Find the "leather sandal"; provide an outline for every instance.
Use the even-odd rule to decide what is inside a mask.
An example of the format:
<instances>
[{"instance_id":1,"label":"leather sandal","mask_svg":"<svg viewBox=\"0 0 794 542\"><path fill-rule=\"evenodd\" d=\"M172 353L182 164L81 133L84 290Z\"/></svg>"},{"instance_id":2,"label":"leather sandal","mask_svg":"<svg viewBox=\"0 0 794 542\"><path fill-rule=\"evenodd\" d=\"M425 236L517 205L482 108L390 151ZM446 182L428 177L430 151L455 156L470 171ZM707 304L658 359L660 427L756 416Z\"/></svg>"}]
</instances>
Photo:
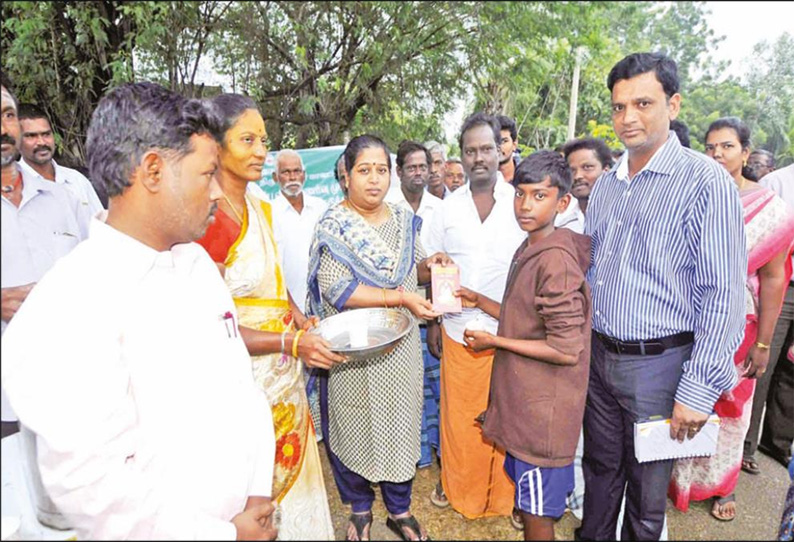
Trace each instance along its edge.
<instances>
[{"instance_id":1,"label":"leather sandal","mask_svg":"<svg viewBox=\"0 0 794 542\"><path fill-rule=\"evenodd\" d=\"M449 501L445 493L444 494L443 486L440 480L439 481L431 494L430 499L431 503L436 506L440 508L445 508L450 505Z\"/></svg>"},{"instance_id":2,"label":"leather sandal","mask_svg":"<svg viewBox=\"0 0 794 542\"><path fill-rule=\"evenodd\" d=\"M429 536L422 537L421 527L415 517L412 515L404 518L393 519L389 516L386 522L386 526L405 541L411 540L406 534L403 529L405 528L409 529L415 533L418 540L425 541L432 540Z\"/></svg>"},{"instance_id":3,"label":"leather sandal","mask_svg":"<svg viewBox=\"0 0 794 542\"><path fill-rule=\"evenodd\" d=\"M349 522L353 524L356 532L356 539L351 538L347 534L345 540L348 541L358 540L359 541L363 540L362 536L365 528L370 525L370 531L367 535L371 535L371 526L373 519L372 511L362 514L351 513L349 517Z\"/></svg>"},{"instance_id":4,"label":"leather sandal","mask_svg":"<svg viewBox=\"0 0 794 542\"><path fill-rule=\"evenodd\" d=\"M522 531L524 530L524 524L523 517L520 510L518 508L514 507L511 513L510 521L512 526L517 530Z\"/></svg>"}]
</instances>

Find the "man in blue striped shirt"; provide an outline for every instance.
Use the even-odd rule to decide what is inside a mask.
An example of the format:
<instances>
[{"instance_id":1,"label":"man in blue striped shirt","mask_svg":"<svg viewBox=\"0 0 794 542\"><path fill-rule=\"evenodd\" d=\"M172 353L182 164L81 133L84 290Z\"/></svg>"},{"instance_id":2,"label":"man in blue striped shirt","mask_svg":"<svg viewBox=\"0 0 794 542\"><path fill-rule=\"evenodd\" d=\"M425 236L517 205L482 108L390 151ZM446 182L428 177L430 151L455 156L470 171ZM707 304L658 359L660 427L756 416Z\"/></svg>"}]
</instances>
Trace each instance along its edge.
<instances>
[{"instance_id":1,"label":"man in blue striped shirt","mask_svg":"<svg viewBox=\"0 0 794 542\"><path fill-rule=\"evenodd\" d=\"M585 443L583 465L586 487L583 522L578 535L581 539L610 540L614 535L620 503L626 486L626 507L621 536L622 540L658 540L662 529L672 460L639 464L634 457L633 422L654 415L671 417L671 438L692 438L702 427L721 393L733 388L738 379L732 357L743 336L745 311L743 294L747 265L742 209L736 187L722 167L706 156L682 147L669 125L679 112L681 99L675 62L661 54L635 53L618 62L609 73L608 86L612 94L613 127L628 151L594 186L585 220L585 233L592 235L592 263L587 277L592 289L593 317L592 361L584 423Z\"/></svg>"}]
</instances>

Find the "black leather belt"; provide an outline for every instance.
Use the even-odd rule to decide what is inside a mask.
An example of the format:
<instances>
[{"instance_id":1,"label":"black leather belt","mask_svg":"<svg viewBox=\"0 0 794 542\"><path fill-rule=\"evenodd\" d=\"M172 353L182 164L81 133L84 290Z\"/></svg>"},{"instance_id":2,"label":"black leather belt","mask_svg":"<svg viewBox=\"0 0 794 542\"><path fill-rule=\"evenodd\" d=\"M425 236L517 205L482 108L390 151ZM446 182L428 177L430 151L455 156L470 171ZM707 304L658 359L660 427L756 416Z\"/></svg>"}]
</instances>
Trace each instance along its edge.
<instances>
[{"instance_id":1,"label":"black leather belt","mask_svg":"<svg viewBox=\"0 0 794 542\"><path fill-rule=\"evenodd\" d=\"M663 353L667 349L686 345L694 342L694 334L691 332L684 332L673 335L660 338L641 341L622 341L609 337L598 332L594 331L595 336L600 340L607 350L618 354L633 355L658 355Z\"/></svg>"}]
</instances>

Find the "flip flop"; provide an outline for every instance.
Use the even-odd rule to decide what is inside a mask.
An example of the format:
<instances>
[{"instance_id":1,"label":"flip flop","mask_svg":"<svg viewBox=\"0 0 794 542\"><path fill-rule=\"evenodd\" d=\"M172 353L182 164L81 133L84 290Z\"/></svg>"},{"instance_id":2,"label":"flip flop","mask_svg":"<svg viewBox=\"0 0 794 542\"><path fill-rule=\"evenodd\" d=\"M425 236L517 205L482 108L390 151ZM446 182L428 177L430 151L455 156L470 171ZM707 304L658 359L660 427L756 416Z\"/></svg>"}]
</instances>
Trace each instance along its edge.
<instances>
[{"instance_id":1,"label":"flip flop","mask_svg":"<svg viewBox=\"0 0 794 542\"><path fill-rule=\"evenodd\" d=\"M755 475L760 474L761 470L756 460L753 456L747 456L742 459L741 469L746 472Z\"/></svg>"},{"instance_id":2,"label":"flip flop","mask_svg":"<svg viewBox=\"0 0 794 542\"><path fill-rule=\"evenodd\" d=\"M449 501L443 490L443 486L440 480L439 481L431 494L430 499L431 503L436 506L440 508L445 508L450 505Z\"/></svg>"},{"instance_id":3,"label":"flip flop","mask_svg":"<svg viewBox=\"0 0 794 542\"><path fill-rule=\"evenodd\" d=\"M735 503L735 494L731 494L731 495L724 497L719 498L715 497L712 505L711 515L718 520L726 522L735 520L736 514L734 511L734 516L726 518L719 515L717 511L719 508L726 504L733 502Z\"/></svg>"},{"instance_id":4,"label":"flip flop","mask_svg":"<svg viewBox=\"0 0 794 542\"><path fill-rule=\"evenodd\" d=\"M364 529L368 526L370 526L370 532L367 534L371 535L371 526L373 519L371 511L365 514L360 514L352 513L349 518L349 522L352 523L356 531L356 539L351 539L346 535L345 541L357 540L361 542Z\"/></svg>"},{"instance_id":5,"label":"flip flop","mask_svg":"<svg viewBox=\"0 0 794 542\"><path fill-rule=\"evenodd\" d=\"M386 526L405 541L411 540L404 531L403 528L407 528L413 531L417 536L419 540L426 541L432 540L429 536L422 538L422 532L419 524L413 515L403 518L394 519L387 517Z\"/></svg>"},{"instance_id":6,"label":"flip flop","mask_svg":"<svg viewBox=\"0 0 794 542\"><path fill-rule=\"evenodd\" d=\"M523 517L520 510L514 507L511 514L510 520L512 525L516 530L523 531L524 529L524 524Z\"/></svg>"}]
</instances>

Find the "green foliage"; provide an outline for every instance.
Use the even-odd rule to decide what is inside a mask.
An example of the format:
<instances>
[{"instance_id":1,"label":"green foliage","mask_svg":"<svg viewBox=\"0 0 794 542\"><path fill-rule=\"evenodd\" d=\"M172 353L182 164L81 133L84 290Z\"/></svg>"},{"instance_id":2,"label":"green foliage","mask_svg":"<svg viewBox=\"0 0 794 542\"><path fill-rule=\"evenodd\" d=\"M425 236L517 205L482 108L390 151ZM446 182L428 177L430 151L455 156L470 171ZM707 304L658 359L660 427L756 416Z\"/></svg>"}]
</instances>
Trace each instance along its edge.
<instances>
[{"instance_id":1,"label":"green foliage","mask_svg":"<svg viewBox=\"0 0 794 542\"><path fill-rule=\"evenodd\" d=\"M210 96L222 91L249 94L260 104L273 148L318 146L342 143L346 137L365 132L380 133L393 148L403 139L445 141L444 115L464 96L475 110L506 114L517 120L521 152L558 146L566 141L572 78L577 54L581 55L579 91L575 134L603 137L613 149L621 146L612 129L606 77L613 64L630 52L662 50L676 59L682 81L682 118L690 127L695 148L702 148L702 135L709 122L720 116L739 115L752 127L755 144L774 151L780 160L793 160L791 143L794 132L794 42L788 34L773 44L761 43L755 48L755 66L744 81L718 79L724 68L708 55L722 40L707 26L707 2L439 2L189 1L103 1L5 2L2 6L3 68L13 79L20 100L37 102L46 108L61 139L60 153L80 161L89 117L104 91L126 81L149 79L191 97ZM207 74L213 70L225 78L224 88L208 86Z\"/></svg>"},{"instance_id":2,"label":"green foliage","mask_svg":"<svg viewBox=\"0 0 794 542\"><path fill-rule=\"evenodd\" d=\"M602 139L606 142L610 149L622 149L623 145L617 136L611 124L599 124L594 120L589 120L587 123L587 131L585 134L581 134L577 137L589 137Z\"/></svg>"},{"instance_id":3,"label":"green foliage","mask_svg":"<svg viewBox=\"0 0 794 542\"><path fill-rule=\"evenodd\" d=\"M741 81L731 78L717 82L711 75L700 79L682 101L681 119L690 127L693 148L702 151L706 131L710 123L721 117L736 116L743 120L751 130L752 148L763 148L775 154L778 164L785 164L794 160L791 135L794 130L794 38L788 33L784 33L773 45L763 41L754 47L754 64L745 80Z\"/></svg>"},{"instance_id":4,"label":"green foliage","mask_svg":"<svg viewBox=\"0 0 794 542\"><path fill-rule=\"evenodd\" d=\"M140 5L136 13L130 14L124 2L101 1L93 2L58 1L54 2L3 2L2 7L2 32L0 36L3 52L3 68L13 82L14 89L20 102L35 102L41 105L51 118L54 129L59 135L58 151L71 163L83 161L85 135L91 115L98 101L107 89L131 76L130 61L136 31L141 21L147 19L147 12Z\"/></svg>"}]
</instances>

